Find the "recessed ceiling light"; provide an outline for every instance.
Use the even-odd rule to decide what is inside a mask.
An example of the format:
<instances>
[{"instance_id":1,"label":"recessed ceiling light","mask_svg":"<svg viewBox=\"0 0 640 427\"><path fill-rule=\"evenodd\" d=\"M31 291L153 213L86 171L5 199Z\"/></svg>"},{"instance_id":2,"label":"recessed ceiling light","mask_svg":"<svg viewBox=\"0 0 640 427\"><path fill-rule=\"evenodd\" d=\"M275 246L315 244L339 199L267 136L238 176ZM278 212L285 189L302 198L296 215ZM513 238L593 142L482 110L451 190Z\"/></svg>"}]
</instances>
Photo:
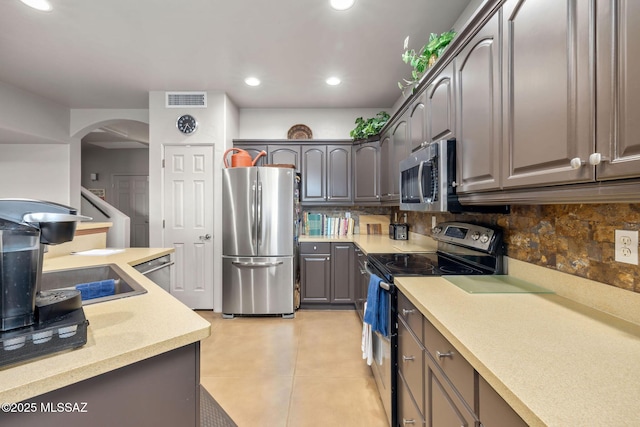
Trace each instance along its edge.
<instances>
[{"instance_id":1,"label":"recessed ceiling light","mask_svg":"<svg viewBox=\"0 0 640 427\"><path fill-rule=\"evenodd\" d=\"M330 0L330 6L336 10L346 10L350 8L354 5L355 1L356 0Z\"/></svg>"},{"instance_id":2,"label":"recessed ceiling light","mask_svg":"<svg viewBox=\"0 0 640 427\"><path fill-rule=\"evenodd\" d=\"M26 5L38 10L43 11L51 11L52 7L48 0L19 0L22 2Z\"/></svg>"},{"instance_id":3,"label":"recessed ceiling light","mask_svg":"<svg viewBox=\"0 0 640 427\"><path fill-rule=\"evenodd\" d=\"M339 78L335 77L331 77L326 80L326 82L327 84L333 86L339 85L341 82L341 80Z\"/></svg>"},{"instance_id":4,"label":"recessed ceiling light","mask_svg":"<svg viewBox=\"0 0 640 427\"><path fill-rule=\"evenodd\" d=\"M245 79L245 83L250 86L259 86L261 82L260 81L260 80L254 77L249 77Z\"/></svg>"}]
</instances>

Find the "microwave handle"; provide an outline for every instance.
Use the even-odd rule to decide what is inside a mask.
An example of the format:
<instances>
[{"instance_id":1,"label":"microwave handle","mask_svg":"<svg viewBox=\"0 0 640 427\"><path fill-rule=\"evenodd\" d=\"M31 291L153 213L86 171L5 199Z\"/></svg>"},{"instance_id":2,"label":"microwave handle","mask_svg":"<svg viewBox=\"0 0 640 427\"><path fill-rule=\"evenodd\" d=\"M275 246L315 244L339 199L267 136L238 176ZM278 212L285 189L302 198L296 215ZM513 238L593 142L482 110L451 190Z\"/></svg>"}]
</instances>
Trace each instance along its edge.
<instances>
[{"instance_id":1,"label":"microwave handle","mask_svg":"<svg viewBox=\"0 0 640 427\"><path fill-rule=\"evenodd\" d=\"M418 183L419 199L420 203L424 203L423 190L422 184L423 180L422 181L423 168L425 161L421 161L419 165L418 174Z\"/></svg>"}]
</instances>

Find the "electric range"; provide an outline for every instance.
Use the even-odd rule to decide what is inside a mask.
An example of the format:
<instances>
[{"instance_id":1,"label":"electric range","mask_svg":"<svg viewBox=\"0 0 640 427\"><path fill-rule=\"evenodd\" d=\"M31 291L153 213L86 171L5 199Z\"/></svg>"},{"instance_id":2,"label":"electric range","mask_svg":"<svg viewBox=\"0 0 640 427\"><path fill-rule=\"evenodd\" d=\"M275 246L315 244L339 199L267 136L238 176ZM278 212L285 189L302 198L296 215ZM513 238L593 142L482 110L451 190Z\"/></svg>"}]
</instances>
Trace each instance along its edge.
<instances>
[{"instance_id":1,"label":"electric range","mask_svg":"<svg viewBox=\"0 0 640 427\"><path fill-rule=\"evenodd\" d=\"M385 253L368 255L366 265L369 274L374 274L383 280L380 285L386 290L389 301L388 328L389 336L383 336L377 333L372 335L373 357L372 369L381 398L391 425L395 426L397 422L397 380L396 376L397 360L397 292L394 283L394 277L409 276L481 275L502 274L504 270L503 263L503 242L501 229L460 222L443 222L432 229L432 236L438 243L436 252L408 253Z\"/></svg>"},{"instance_id":2,"label":"electric range","mask_svg":"<svg viewBox=\"0 0 640 427\"><path fill-rule=\"evenodd\" d=\"M394 276L428 276L502 274L503 270L503 249L502 232L498 229L472 224L457 222L439 223L432 231L432 236L438 243L437 252L411 253L394 253L368 254L368 265L382 278L391 283Z\"/></svg>"}]
</instances>

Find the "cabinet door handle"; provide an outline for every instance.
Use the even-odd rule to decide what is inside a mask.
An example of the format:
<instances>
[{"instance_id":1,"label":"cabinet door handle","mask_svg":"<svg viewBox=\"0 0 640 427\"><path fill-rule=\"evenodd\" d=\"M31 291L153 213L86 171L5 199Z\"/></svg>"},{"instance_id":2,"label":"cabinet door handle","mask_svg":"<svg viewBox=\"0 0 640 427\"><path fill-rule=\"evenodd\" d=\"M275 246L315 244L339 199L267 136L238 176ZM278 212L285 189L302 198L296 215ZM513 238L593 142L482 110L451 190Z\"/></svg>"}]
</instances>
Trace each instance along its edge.
<instances>
[{"instance_id":1,"label":"cabinet door handle","mask_svg":"<svg viewBox=\"0 0 640 427\"><path fill-rule=\"evenodd\" d=\"M403 358L403 362L412 361L416 360L414 356L404 356L403 354L402 360Z\"/></svg>"},{"instance_id":2,"label":"cabinet door handle","mask_svg":"<svg viewBox=\"0 0 640 427\"><path fill-rule=\"evenodd\" d=\"M587 163L579 157L577 157L572 159L571 158L570 165L572 169L578 169Z\"/></svg>"},{"instance_id":3,"label":"cabinet door handle","mask_svg":"<svg viewBox=\"0 0 640 427\"><path fill-rule=\"evenodd\" d=\"M415 420L413 419L404 419L403 417L403 425L411 425L415 424Z\"/></svg>"},{"instance_id":4,"label":"cabinet door handle","mask_svg":"<svg viewBox=\"0 0 640 427\"><path fill-rule=\"evenodd\" d=\"M599 153L595 152L597 153L592 153L589 157L589 164L594 166L599 164L602 162L608 162L611 160L608 158L603 156Z\"/></svg>"},{"instance_id":5,"label":"cabinet door handle","mask_svg":"<svg viewBox=\"0 0 640 427\"><path fill-rule=\"evenodd\" d=\"M436 351L437 357L440 358L444 358L446 357L453 358L454 354L455 353L451 351L444 353L439 352L441 351Z\"/></svg>"},{"instance_id":6,"label":"cabinet door handle","mask_svg":"<svg viewBox=\"0 0 640 427\"><path fill-rule=\"evenodd\" d=\"M413 314L415 311L415 309L402 309L402 312L404 316L406 316L410 314Z\"/></svg>"}]
</instances>

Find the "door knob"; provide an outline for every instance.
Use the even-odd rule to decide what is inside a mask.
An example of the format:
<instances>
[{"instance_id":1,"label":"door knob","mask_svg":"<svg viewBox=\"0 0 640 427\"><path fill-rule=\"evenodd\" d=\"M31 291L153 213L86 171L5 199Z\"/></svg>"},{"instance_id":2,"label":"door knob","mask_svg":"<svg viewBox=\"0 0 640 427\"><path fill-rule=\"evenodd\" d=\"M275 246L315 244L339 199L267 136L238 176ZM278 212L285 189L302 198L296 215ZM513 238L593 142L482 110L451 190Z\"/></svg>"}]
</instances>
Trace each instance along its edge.
<instances>
[{"instance_id":1,"label":"door knob","mask_svg":"<svg viewBox=\"0 0 640 427\"><path fill-rule=\"evenodd\" d=\"M212 236L209 234L207 234L203 236L199 236L199 239L202 241L206 241L210 240Z\"/></svg>"}]
</instances>

